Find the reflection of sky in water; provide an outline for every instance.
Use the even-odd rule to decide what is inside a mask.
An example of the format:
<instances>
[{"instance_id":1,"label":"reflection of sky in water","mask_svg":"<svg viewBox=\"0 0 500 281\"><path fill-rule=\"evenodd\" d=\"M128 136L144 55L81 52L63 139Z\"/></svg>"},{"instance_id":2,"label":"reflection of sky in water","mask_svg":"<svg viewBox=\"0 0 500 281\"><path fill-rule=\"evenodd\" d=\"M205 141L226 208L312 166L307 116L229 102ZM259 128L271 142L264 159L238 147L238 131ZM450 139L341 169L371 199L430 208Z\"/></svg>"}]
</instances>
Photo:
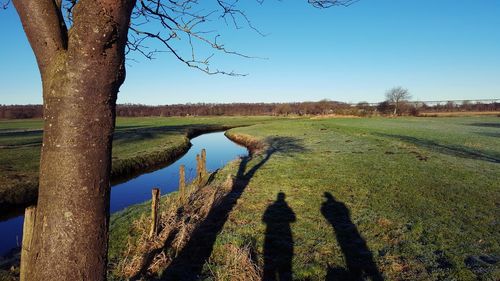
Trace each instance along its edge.
<instances>
[{"instance_id":1,"label":"reflection of sky in water","mask_svg":"<svg viewBox=\"0 0 500 281\"><path fill-rule=\"evenodd\" d=\"M146 201L151 198L151 188L156 187L161 188L161 194L169 193L176 190L178 186L179 177L178 173L180 165L184 164L186 168L186 180L191 181L196 172L196 154L200 154L202 149L205 148L207 152L207 168L210 172L223 166L230 161L241 155L247 155L246 148L237 145L225 137L223 132L211 133L202 135L191 140L192 146L188 152L181 158L177 161L169 166L153 172L141 175L126 182L113 186L111 194L111 213L121 210L130 205ZM0 223L0 256L5 254L11 249L15 247L21 242L22 232L23 216L19 216Z\"/></svg>"},{"instance_id":2,"label":"reflection of sky in water","mask_svg":"<svg viewBox=\"0 0 500 281\"><path fill-rule=\"evenodd\" d=\"M111 193L111 212L115 212L124 208L129 205L145 201L151 199L151 188L156 187L161 188L161 194L165 194L177 190L179 179L179 166L184 164L186 168L186 177L188 182L196 175L196 154L201 154L201 150L205 148L207 152L207 169L210 171L221 167L231 160L235 159L237 156L247 154L246 149L233 143L224 136L223 132L206 134L190 140L193 145L185 155L173 164L165 168L149 173L140 176L127 182L120 184L114 186Z\"/></svg>"}]
</instances>

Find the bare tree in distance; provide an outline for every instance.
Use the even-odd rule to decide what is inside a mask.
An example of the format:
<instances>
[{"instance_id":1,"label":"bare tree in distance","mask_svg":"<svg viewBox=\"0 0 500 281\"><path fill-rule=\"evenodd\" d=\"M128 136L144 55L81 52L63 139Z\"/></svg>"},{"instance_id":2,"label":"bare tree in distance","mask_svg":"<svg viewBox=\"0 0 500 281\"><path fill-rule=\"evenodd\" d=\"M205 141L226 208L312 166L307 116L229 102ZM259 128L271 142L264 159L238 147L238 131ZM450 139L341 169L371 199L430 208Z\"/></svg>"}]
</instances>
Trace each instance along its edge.
<instances>
[{"instance_id":1,"label":"bare tree in distance","mask_svg":"<svg viewBox=\"0 0 500 281\"><path fill-rule=\"evenodd\" d=\"M400 87L395 87L387 91L385 95L386 95L386 99L394 105L394 110L393 114L397 116L398 109L401 103L410 99L411 99L411 95L407 89L399 86Z\"/></svg>"},{"instance_id":2,"label":"bare tree in distance","mask_svg":"<svg viewBox=\"0 0 500 281\"><path fill-rule=\"evenodd\" d=\"M42 80L44 130L40 164L39 189L33 238L27 264L26 280L106 280L109 216L110 177L112 142L115 123L117 94L125 78L125 57L130 52L139 52L147 58L152 58L156 52L167 51L184 64L210 74L239 75L235 72L212 68L210 63L213 53L201 57L196 51L204 46L214 52L245 57L249 57L226 47L221 41L217 22L239 29L245 26L259 32L253 25L243 10L239 9L239 0L214 0L210 1L182 0L12 0L36 59ZM307 0L315 7L347 6L355 1L345 0L333 0L327 1ZM158 42L165 48L160 50L150 48L152 40ZM0 1L1 7L6 8L11 0Z\"/></svg>"}]
</instances>

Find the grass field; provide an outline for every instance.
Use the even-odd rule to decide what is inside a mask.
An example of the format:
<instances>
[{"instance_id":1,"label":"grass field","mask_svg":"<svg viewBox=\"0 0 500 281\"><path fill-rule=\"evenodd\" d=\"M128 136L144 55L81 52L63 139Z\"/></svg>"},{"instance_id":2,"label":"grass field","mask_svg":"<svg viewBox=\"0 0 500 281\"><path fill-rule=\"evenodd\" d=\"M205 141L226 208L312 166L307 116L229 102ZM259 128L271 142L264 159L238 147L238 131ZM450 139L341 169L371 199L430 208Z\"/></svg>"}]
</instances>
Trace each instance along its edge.
<instances>
[{"instance_id":1,"label":"grass field","mask_svg":"<svg viewBox=\"0 0 500 281\"><path fill-rule=\"evenodd\" d=\"M188 134L195 134L199 131L220 129L224 126L236 126L253 124L272 119L268 117L214 117L212 118L118 118L113 147L113 175L115 179L121 176L144 170L160 163L169 162L188 148ZM32 202L36 197L40 151L42 136L42 120L0 120L0 211L4 211L16 206Z\"/></svg>"},{"instance_id":2,"label":"grass field","mask_svg":"<svg viewBox=\"0 0 500 281\"><path fill-rule=\"evenodd\" d=\"M232 175L234 185L221 202L229 198L230 203L208 213L205 220L220 226L215 228L202 223L196 228L186 246L179 252L167 248L161 249L161 256L169 266L155 270L167 278L187 255L197 256L204 266L185 265L184 270L208 280L245 280L235 276L266 276L278 271L286 279L291 273L294 280L343 280L360 276L373 280L500 280L500 235L499 231L500 199L500 119L496 117L467 117L469 118L319 119L281 120L230 130L229 135L238 139L257 140L267 145L264 150L250 158L236 161L217 173L214 180L206 190L227 184L227 175ZM131 208L113 217L111 239L113 259L117 260L139 235L136 220L148 212L148 204ZM194 254L189 250L191 243L206 252Z\"/></svg>"},{"instance_id":3,"label":"grass field","mask_svg":"<svg viewBox=\"0 0 500 281\"><path fill-rule=\"evenodd\" d=\"M191 197L199 201L182 208L186 217L177 218L184 226L195 220L190 237L181 231L168 238L180 245L174 250L166 246L155 254L155 273L173 277L177 268L206 280L253 280L279 271L285 279L291 274L294 280L340 280L362 276L374 280L497 280L500 276L500 117L481 117L429 118L282 119L262 118L160 118L119 119L113 155L114 169L125 170L144 161L152 163L186 143L187 130L221 126L254 125L232 129L227 134L248 144L262 144L262 149L251 157L235 161L216 173L199 195ZM41 122L37 120L0 121L0 200L21 200L36 186L41 129ZM130 246L141 240L141 231L147 230L148 203L129 208L111 218L110 255L113 269L126 256L134 256ZM164 208L175 208L174 194L164 198ZM113 271L112 278L120 278L120 271ZM167 265L160 268L160 256ZM184 234L181 244L175 237ZM198 216L199 210L205 210L202 216ZM209 204L205 200L221 202Z\"/></svg>"}]
</instances>

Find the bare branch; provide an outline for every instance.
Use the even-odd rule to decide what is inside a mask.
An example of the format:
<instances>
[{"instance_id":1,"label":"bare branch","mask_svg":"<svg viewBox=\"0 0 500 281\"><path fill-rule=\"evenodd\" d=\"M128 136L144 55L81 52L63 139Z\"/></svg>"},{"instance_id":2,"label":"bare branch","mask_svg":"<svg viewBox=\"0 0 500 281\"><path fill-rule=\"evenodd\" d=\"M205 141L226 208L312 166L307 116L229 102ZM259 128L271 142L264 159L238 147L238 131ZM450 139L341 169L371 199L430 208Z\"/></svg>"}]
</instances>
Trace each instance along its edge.
<instances>
[{"instance_id":1,"label":"bare branch","mask_svg":"<svg viewBox=\"0 0 500 281\"><path fill-rule=\"evenodd\" d=\"M186 59L180 55L178 51L173 48L169 43L169 40L173 38L172 34L170 37L164 38L158 34L154 34L146 31L142 31L138 30L131 26L130 29L139 35L144 35L134 41L134 44L129 44L129 49L126 51L134 50L139 52L149 59L153 58L154 54L161 51L155 50L146 52L141 44L145 40L148 38L153 38L159 41L180 61L189 67L197 69L211 75L218 74L222 74L232 76L246 76L246 74L241 74L233 72L235 71L228 72L220 70L213 70L209 67L209 63L210 59L213 55L211 55L206 58L202 60L196 59L196 56L194 54L194 49L195 48L191 47L192 53L191 59Z\"/></svg>"},{"instance_id":2,"label":"bare branch","mask_svg":"<svg viewBox=\"0 0 500 281\"><path fill-rule=\"evenodd\" d=\"M64 16L68 26L71 26L73 21L73 10L76 5L77 1L78 0L62 0L63 2L61 9L65 12Z\"/></svg>"},{"instance_id":3,"label":"bare branch","mask_svg":"<svg viewBox=\"0 0 500 281\"><path fill-rule=\"evenodd\" d=\"M163 52L172 53L176 59L191 67L199 69L208 74L219 74L239 75L232 72L227 72L216 70L212 70L210 60L218 53L231 55L249 59L262 58L248 55L241 52L229 49L223 42L220 24L238 30L247 28L261 36L267 35L260 31L251 21L242 7L241 0L138 0L132 13L127 45L126 54L136 52L148 59L153 59L156 54ZM73 26L73 10L81 0L51 0L58 9L61 20L61 25ZM359 0L306 0L313 6L317 8L328 8L334 6L348 6ZM164 47L160 50L148 47L151 40L158 42ZM258 4L262 4L265 0L253 0ZM4 8L11 0L0 0L8 2L2 4Z\"/></svg>"},{"instance_id":4,"label":"bare branch","mask_svg":"<svg viewBox=\"0 0 500 281\"><path fill-rule=\"evenodd\" d=\"M0 1L0 5L4 10L7 9L10 4L11 0L6 0L4 1Z\"/></svg>"},{"instance_id":5,"label":"bare branch","mask_svg":"<svg viewBox=\"0 0 500 281\"><path fill-rule=\"evenodd\" d=\"M154 58L155 54L162 51L166 51L172 53L176 59L190 67L198 69L208 74L224 74L234 76L243 75L238 73L211 69L210 60L217 52L251 59L259 57L251 56L229 49L220 41L221 35L213 26L222 20L227 25L239 29L247 27L263 36L265 35L253 26L245 12L237 8L238 0L214 0L211 4L204 1L203 5L196 0L168 0L139 0L132 15L132 22L130 28L127 52L137 52L149 59ZM160 42L165 48L164 50L148 49L146 42L151 39ZM211 49L210 55L200 56L197 52L200 48L204 53ZM161 30L151 22L160 23ZM182 44L180 52L175 46ZM255 0L261 4L261 0Z\"/></svg>"},{"instance_id":6,"label":"bare branch","mask_svg":"<svg viewBox=\"0 0 500 281\"><path fill-rule=\"evenodd\" d=\"M312 5L317 8L329 8L335 6L342 6L346 7L351 5L360 0L308 0L308 2Z\"/></svg>"}]
</instances>

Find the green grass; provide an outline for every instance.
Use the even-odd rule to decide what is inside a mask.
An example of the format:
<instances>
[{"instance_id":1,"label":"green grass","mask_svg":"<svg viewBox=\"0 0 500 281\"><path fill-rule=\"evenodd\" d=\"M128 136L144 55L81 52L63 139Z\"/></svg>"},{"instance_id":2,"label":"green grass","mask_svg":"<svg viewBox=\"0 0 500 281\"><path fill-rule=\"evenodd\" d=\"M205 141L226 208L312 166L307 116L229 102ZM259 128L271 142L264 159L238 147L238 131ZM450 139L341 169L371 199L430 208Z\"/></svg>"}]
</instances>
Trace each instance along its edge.
<instances>
[{"instance_id":1,"label":"green grass","mask_svg":"<svg viewBox=\"0 0 500 281\"><path fill-rule=\"evenodd\" d=\"M248 135L272 146L263 153L255 155L238 174L238 164L227 165L223 172L245 178L245 188L217 236L211 255L200 275L210 281L215 276L224 276L229 248L250 248L255 263L261 268L265 267L264 250L266 237L289 247L287 227L291 230L293 242L293 256L291 260L294 280L323 280L344 275L350 270L345 260L360 259L362 267L373 263L386 280L500 280L500 236L498 222L500 215L500 119L496 117L466 117L462 118L431 118L297 119L275 120L230 130L231 135ZM138 236L132 225L134 220L148 214L149 208L147 203L127 209L111 218L110 255L112 262L121 256L128 240ZM130 144L125 136L116 147L122 146L121 156L130 158L149 152L131 135ZM284 211L271 211L271 220L261 221L267 209L274 203L279 192L286 194L285 202L295 215L295 221L290 222L290 214ZM154 134L146 139L147 146L161 146L160 138L181 140L183 136L161 131L158 135ZM155 127L156 118L120 120L120 126ZM205 120L180 118L190 126L198 124L242 122L242 119ZM336 202L325 204L325 191L334 197ZM180 121L168 118L169 126L178 126ZM265 232L271 221L275 230ZM220 175L216 180L223 182L227 177ZM286 255L277 258L286 264ZM282 203L273 205L284 207Z\"/></svg>"},{"instance_id":2,"label":"green grass","mask_svg":"<svg viewBox=\"0 0 500 281\"><path fill-rule=\"evenodd\" d=\"M264 124L230 130L231 135L249 135L271 145L266 153L255 156L239 174L246 174L253 169L249 182L216 239L211 256L202 273L209 280L216 276L224 276L229 247L250 248L254 259L260 268L265 268L265 238L278 242L278 262L288 263L285 252L293 240L293 257L291 261L294 280L333 280L347 276L354 268L346 264L359 258L361 267L374 267L388 280L499 280L500 239L498 228L500 193L500 121L494 117L476 118L437 118L281 120ZM271 210L268 231L262 217L281 191L286 195L286 203L295 215L295 221L290 222L290 214L282 204L282 211ZM325 204L325 191L334 197L336 202ZM233 175L237 174L237 167L233 166ZM293 234L288 238L288 226Z\"/></svg>"},{"instance_id":3,"label":"green grass","mask_svg":"<svg viewBox=\"0 0 500 281\"><path fill-rule=\"evenodd\" d=\"M249 241L257 241L256 250L261 264L266 225L262 222L262 216L280 191L285 193L287 203L296 215L296 221L291 224L294 243L293 268L294 280L325 280L328 267L346 270L344 255L332 227L321 213L324 192L328 192L349 209L351 223L365 240L377 266L389 280L475 280L479 278L486 280L496 280L500 277L499 262L492 266L476 258L482 255L500 259L500 238L498 225L500 194L500 118L480 118L434 118L289 120L230 130L234 134L248 134L264 141L270 137L288 139L270 158L254 175L217 239L213 254L224 253L224 245L230 243L242 246ZM250 164L259 163L257 157Z\"/></svg>"},{"instance_id":4,"label":"green grass","mask_svg":"<svg viewBox=\"0 0 500 281\"><path fill-rule=\"evenodd\" d=\"M150 168L160 163L169 162L188 148L187 132L193 130L215 129L224 126L239 126L259 123L274 119L270 117L229 117L183 118L179 117L165 118L118 118L113 147L113 174L115 178L130 174L142 170ZM38 174L43 121L39 120L0 120L0 210L6 210L14 206L29 203L35 199L38 179Z\"/></svg>"},{"instance_id":5,"label":"green grass","mask_svg":"<svg viewBox=\"0 0 500 281\"><path fill-rule=\"evenodd\" d=\"M127 249L127 243L129 239L136 240L140 234L133 226L133 222L144 216L148 215L151 209L151 200L135 205L113 214L110 219L110 227L109 250L108 257L111 263L117 262L122 253ZM170 194L172 197L175 193Z\"/></svg>"}]
</instances>

